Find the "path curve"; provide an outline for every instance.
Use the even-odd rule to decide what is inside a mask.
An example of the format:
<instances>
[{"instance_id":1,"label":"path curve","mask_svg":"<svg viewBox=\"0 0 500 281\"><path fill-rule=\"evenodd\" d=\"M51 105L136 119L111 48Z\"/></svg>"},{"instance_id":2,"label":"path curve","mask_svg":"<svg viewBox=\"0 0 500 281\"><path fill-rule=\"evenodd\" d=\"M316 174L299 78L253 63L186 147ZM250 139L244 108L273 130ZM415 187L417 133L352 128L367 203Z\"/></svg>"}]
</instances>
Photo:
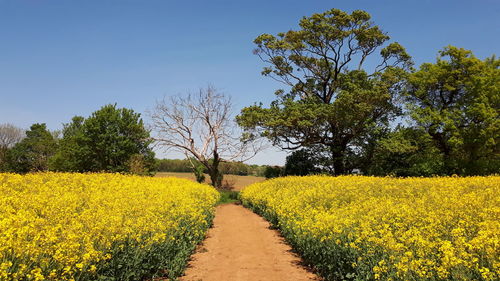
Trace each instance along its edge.
<instances>
[{"instance_id":1,"label":"path curve","mask_svg":"<svg viewBox=\"0 0 500 281\"><path fill-rule=\"evenodd\" d=\"M249 210L239 205L231 204L217 206L214 227L209 230L208 237L193 256L184 276L179 280L188 281L222 281L227 280L231 281L264 280L268 281L281 280L320 280L317 276L310 272L300 265L300 259L290 251L291 249L277 231L269 229L269 223Z\"/></svg>"}]
</instances>

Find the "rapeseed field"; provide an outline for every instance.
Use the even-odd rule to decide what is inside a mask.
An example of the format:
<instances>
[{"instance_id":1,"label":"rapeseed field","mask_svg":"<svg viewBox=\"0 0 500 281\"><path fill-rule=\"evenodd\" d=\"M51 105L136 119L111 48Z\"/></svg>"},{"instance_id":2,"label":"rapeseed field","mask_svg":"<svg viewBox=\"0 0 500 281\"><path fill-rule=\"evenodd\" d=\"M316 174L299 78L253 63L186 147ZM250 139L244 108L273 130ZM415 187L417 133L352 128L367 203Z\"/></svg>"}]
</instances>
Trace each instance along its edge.
<instances>
[{"instance_id":1,"label":"rapeseed field","mask_svg":"<svg viewBox=\"0 0 500 281\"><path fill-rule=\"evenodd\" d=\"M209 186L182 179L172 178L154 178L109 174L41 173L24 175L0 174L0 280L140 280L161 276L173 278L181 274L187 259L197 243L202 239L213 218L214 208L219 196L217 191Z\"/></svg>"},{"instance_id":2,"label":"rapeseed field","mask_svg":"<svg viewBox=\"0 0 500 281\"><path fill-rule=\"evenodd\" d=\"M280 178L249 186L241 192L242 202L264 216L280 229L284 236L309 264L313 265L327 280L500 280L500 176L480 177L465 177L407 178L403 179L357 176L330 177L322 176Z\"/></svg>"}]
</instances>

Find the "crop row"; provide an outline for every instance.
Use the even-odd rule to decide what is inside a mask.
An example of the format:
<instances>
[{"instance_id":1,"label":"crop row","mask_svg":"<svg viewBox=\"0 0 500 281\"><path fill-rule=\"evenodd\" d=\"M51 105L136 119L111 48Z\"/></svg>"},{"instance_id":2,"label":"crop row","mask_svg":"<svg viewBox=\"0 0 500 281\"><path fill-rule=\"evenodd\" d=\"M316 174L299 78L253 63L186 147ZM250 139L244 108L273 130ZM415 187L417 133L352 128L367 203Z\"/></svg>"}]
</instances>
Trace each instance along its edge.
<instances>
[{"instance_id":1,"label":"crop row","mask_svg":"<svg viewBox=\"0 0 500 281\"><path fill-rule=\"evenodd\" d=\"M241 191L242 202L271 221L309 264L313 265L327 280L500 280L500 176L459 178L455 177L425 178L409 178L403 179L353 176L335 177L311 176L280 178L252 185Z\"/></svg>"},{"instance_id":2,"label":"crop row","mask_svg":"<svg viewBox=\"0 0 500 281\"><path fill-rule=\"evenodd\" d=\"M152 178L114 174L89 174L43 173L23 175L0 174L0 280L139 280L161 276L173 278L181 274L187 259L197 243L202 239L213 218L215 204L219 196L215 189L183 179L165 178Z\"/></svg>"}]
</instances>

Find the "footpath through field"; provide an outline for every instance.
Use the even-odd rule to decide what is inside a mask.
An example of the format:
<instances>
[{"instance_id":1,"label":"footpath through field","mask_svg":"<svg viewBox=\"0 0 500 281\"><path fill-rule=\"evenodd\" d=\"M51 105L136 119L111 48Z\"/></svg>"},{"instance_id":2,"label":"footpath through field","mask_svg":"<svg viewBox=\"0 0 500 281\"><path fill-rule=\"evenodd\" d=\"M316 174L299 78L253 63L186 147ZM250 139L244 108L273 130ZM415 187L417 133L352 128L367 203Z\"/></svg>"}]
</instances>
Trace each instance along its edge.
<instances>
[{"instance_id":1,"label":"footpath through field","mask_svg":"<svg viewBox=\"0 0 500 281\"><path fill-rule=\"evenodd\" d=\"M231 204L217 206L216 215L214 221L214 227L209 230L208 237L193 256L185 275L179 280L188 281L218 281L277 280L320 280L317 276L310 272L300 265L300 259L292 253L277 231L269 229L269 223L249 210L239 205Z\"/></svg>"}]
</instances>

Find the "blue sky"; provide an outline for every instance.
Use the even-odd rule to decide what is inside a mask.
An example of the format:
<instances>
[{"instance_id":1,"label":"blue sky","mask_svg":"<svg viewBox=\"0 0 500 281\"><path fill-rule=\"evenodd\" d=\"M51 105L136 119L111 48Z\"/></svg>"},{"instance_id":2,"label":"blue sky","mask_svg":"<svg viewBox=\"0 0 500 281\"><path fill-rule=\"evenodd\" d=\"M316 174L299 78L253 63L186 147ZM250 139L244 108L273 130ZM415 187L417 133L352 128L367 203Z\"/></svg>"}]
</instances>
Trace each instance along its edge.
<instances>
[{"instance_id":1,"label":"blue sky","mask_svg":"<svg viewBox=\"0 0 500 281\"><path fill-rule=\"evenodd\" d=\"M295 29L300 18L333 8L349 11L362 8L370 13L374 22L405 47L417 64L434 61L438 50L449 44L472 50L476 56L483 58L500 52L500 0L463 1L459 0L402 0L282 1L232 1L102 0L59 1L47 0L0 0L0 123L10 123L25 128L36 122L44 122L53 130L59 129L75 115L87 116L105 104L113 103L142 112L154 105L155 100L167 95L193 91L209 83L233 96L237 112L241 107L258 102L269 103L274 97L273 92L282 86L273 80L259 75L264 64L252 53L254 38L263 33L275 33ZM269 150L255 158L252 163L283 164L285 154Z\"/></svg>"}]
</instances>

